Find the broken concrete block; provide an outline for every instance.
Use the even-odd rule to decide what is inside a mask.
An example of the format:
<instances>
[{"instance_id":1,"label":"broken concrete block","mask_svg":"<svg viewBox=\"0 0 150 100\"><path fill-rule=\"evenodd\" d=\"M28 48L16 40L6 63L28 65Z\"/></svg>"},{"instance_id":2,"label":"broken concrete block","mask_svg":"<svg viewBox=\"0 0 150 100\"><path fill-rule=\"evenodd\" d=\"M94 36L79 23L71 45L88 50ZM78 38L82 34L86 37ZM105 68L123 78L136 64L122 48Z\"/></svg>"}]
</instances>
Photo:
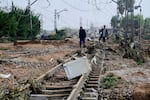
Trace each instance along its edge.
<instances>
[{"instance_id":1,"label":"broken concrete block","mask_svg":"<svg viewBox=\"0 0 150 100\"><path fill-rule=\"evenodd\" d=\"M68 79L70 80L71 79L79 76L90 71L91 71L90 63L89 62L87 58L88 57L83 57L81 58L77 58L77 59L64 64L63 66Z\"/></svg>"}]
</instances>

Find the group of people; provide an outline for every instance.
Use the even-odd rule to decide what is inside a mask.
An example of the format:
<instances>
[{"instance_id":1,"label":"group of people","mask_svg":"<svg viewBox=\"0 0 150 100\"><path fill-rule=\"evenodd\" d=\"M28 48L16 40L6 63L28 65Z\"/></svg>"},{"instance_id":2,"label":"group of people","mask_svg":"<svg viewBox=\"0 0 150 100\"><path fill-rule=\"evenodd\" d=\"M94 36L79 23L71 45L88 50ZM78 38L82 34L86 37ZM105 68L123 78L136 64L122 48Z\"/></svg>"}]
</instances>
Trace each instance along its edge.
<instances>
[{"instance_id":1,"label":"group of people","mask_svg":"<svg viewBox=\"0 0 150 100\"><path fill-rule=\"evenodd\" d=\"M80 43L80 48L84 47L85 45L86 32L84 28L83 30L83 28L81 25L79 32L79 37L80 41L79 45ZM108 39L108 29L107 31L106 26L105 24L103 28L99 30L99 35L100 33L99 38L99 42L100 42L101 38L103 42L107 41L105 40Z\"/></svg>"}]
</instances>

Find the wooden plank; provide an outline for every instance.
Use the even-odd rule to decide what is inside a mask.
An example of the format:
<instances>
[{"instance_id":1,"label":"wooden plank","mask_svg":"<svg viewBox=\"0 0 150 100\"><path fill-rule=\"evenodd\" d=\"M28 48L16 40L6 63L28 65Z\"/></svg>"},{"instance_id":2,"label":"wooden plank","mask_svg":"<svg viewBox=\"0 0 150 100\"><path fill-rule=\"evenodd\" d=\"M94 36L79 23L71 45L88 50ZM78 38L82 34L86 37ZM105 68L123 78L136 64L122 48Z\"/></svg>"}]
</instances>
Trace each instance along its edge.
<instances>
[{"instance_id":1,"label":"wooden plank","mask_svg":"<svg viewBox=\"0 0 150 100\"><path fill-rule=\"evenodd\" d=\"M99 98L93 97L83 97L82 100L97 100Z\"/></svg>"},{"instance_id":2,"label":"wooden plank","mask_svg":"<svg viewBox=\"0 0 150 100\"><path fill-rule=\"evenodd\" d=\"M68 96L68 94L54 94L50 95L44 94L31 94L30 97L61 97Z\"/></svg>"},{"instance_id":3,"label":"wooden plank","mask_svg":"<svg viewBox=\"0 0 150 100\"><path fill-rule=\"evenodd\" d=\"M40 81L44 80L45 77L49 77L55 73L63 64L62 63L58 65L47 72L36 79L38 81Z\"/></svg>"},{"instance_id":4,"label":"wooden plank","mask_svg":"<svg viewBox=\"0 0 150 100\"><path fill-rule=\"evenodd\" d=\"M57 86L45 85L47 86L43 86L47 89L63 89L72 88L72 86Z\"/></svg>"},{"instance_id":5,"label":"wooden plank","mask_svg":"<svg viewBox=\"0 0 150 100\"><path fill-rule=\"evenodd\" d=\"M86 83L91 84L98 84L98 81L89 81Z\"/></svg>"},{"instance_id":6,"label":"wooden plank","mask_svg":"<svg viewBox=\"0 0 150 100\"><path fill-rule=\"evenodd\" d=\"M58 65L47 72L36 79L37 81L41 81L44 80L45 77L49 77L55 73L56 71L57 73L57 71L61 66L62 68L63 63L62 63ZM71 58L76 56L78 54L74 54L73 56L65 60L64 62L69 62L67 61L71 60Z\"/></svg>"},{"instance_id":7,"label":"wooden plank","mask_svg":"<svg viewBox=\"0 0 150 100\"><path fill-rule=\"evenodd\" d=\"M91 78L88 80L93 80L97 81L99 78Z\"/></svg>"},{"instance_id":8,"label":"wooden plank","mask_svg":"<svg viewBox=\"0 0 150 100\"><path fill-rule=\"evenodd\" d=\"M73 89L63 89L59 90L40 90L44 93L48 93L61 92L68 92L72 90Z\"/></svg>"},{"instance_id":9,"label":"wooden plank","mask_svg":"<svg viewBox=\"0 0 150 100\"><path fill-rule=\"evenodd\" d=\"M99 78L99 74L98 76L94 75L93 75L89 77L92 78Z\"/></svg>"},{"instance_id":10,"label":"wooden plank","mask_svg":"<svg viewBox=\"0 0 150 100\"><path fill-rule=\"evenodd\" d=\"M47 72L36 79L37 81L41 81L47 76L53 75L53 74L57 68L61 67L63 64L64 63L62 63L58 65L52 69ZM18 91L22 91L28 88L29 88L30 84L25 85L23 88L22 88ZM70 60L72 59L70 58L77 56L77 53L75 54L71 57L64 61L67 62Z\"/></svg>"},{"instance_id":11,"label":"wooden plank","mask_svg":"<svg viewBox=\"0 0 150 100\"><path fill-rule=\"evenodd\" d=\"M98 87L98 84L87 84L88 87Z\"/></svg>"}]
</instances>

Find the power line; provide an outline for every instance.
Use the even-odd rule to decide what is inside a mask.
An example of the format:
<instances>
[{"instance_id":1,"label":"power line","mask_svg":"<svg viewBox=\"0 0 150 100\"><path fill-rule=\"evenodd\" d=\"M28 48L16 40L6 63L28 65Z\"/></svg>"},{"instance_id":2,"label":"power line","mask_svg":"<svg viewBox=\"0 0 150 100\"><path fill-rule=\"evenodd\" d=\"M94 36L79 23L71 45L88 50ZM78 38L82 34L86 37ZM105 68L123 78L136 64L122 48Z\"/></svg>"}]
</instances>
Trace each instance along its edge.
<instances>
[{"instance_id":1,"label":"power line","mask_svg":"<svg viewBox=\"0 0 150 100\"><path fill-rule=\"evenodd\" d=\"M107 4L111 3L111 0L109 1L103 2L101 1L97 2L97 0L96 0L97 4ZM94 2L90 2L90 0L87 1L81 0L83 2L93 5L95 5L95 0ZM91 0L92 1L94 0Z\"/></svg>"},{"instance_id":2,"label":"power line","mask_svg":"<svg viewBox=\"0 0 150 100\"><path fill-rule=\"evenodd\" d=\"M66 20L70 20L70 22L74 22L77 26L79 24L75 22L71 19L67 17L62 15L61 17L65 18Z\"/></svg>"},{"instance_id":3,"label":"power line","mask_svg":"<svg viewBox=\"0 0 150 100\"><path fill-rule=\"evenodd\" d=\"M64 0L62 0L65 4L76 10L83 12L89 12L94 10L86 10L80 9L72 5Z\"/></svg>"},{"instance_id":4,"label":"power line","mask_svg":"<svg viewBox=\"0 0 150 100\"><path fill-rule=\"evenodd\" d=\"M102 11L102 9L98 7L101 6L103 4L103 5L106 5L103 8L105 8L107 5L110 4L112 1L111 0L106 2L102 2L101 0L100 2L97 2L97 0L94 0L94 2L90 2L90 0L87 1L80 0L87 3L90 4L96 7L96 9L105 15L106 15L106 13ZM110 12L109 10L108 11ZM92 0L93 1L93 0Z\"/></svg>"}]
</instances>

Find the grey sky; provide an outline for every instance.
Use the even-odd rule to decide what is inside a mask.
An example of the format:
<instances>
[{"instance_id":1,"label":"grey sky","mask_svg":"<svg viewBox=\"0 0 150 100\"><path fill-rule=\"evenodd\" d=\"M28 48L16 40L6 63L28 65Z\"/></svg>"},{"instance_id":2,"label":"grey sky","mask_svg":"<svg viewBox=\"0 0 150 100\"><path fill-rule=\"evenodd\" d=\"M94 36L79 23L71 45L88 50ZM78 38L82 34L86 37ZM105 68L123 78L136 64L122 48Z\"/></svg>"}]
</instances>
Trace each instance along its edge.
<instances>
[{"instance_id":1,"label":"grey sky","mask_svg":"<svg viewBox=\"0 0 150 100\"><path fill-rule=\"evenodd\" d=\"M50 1L50 6L48 6L49 4L47 1L47 0L38 0L31 8L34 13L36 14L40 14L43 21L43 29L49 30L53 30L54 28L54 10L57 9L57 11L60 11L65 8L66 9L69 11L64 11L60 13L59 19L57 19L57 25L58 29L65 27L78 28L79 28L80 24L80 20L82 20L82 23L83 27L87 28L88 27L93 23L94 26L102 27L105 23L109 28L110 24L110 21L112 16L116 14L116 4L112 2L110 1L112 0L95 0L97 1L96 6L94 0L49 0ZM6 6L10 7L11 6L11 2L14 1L14 5L15 5L20 8L24 8L23 9L27 6L28 3L28 0L1 0L0 6ZM143 0L142 5L141 3L142 9L142 13L144 16L145 17L150 17L150 13L148 11L150 8L150 0ZM136 2L135 6L136 4L137 6L140 1L141 0L135 0ZM136 14L139 13L139 9L135 11ZM31 0L32 3L35 0Z\"/></svg>"}]
</instances>

